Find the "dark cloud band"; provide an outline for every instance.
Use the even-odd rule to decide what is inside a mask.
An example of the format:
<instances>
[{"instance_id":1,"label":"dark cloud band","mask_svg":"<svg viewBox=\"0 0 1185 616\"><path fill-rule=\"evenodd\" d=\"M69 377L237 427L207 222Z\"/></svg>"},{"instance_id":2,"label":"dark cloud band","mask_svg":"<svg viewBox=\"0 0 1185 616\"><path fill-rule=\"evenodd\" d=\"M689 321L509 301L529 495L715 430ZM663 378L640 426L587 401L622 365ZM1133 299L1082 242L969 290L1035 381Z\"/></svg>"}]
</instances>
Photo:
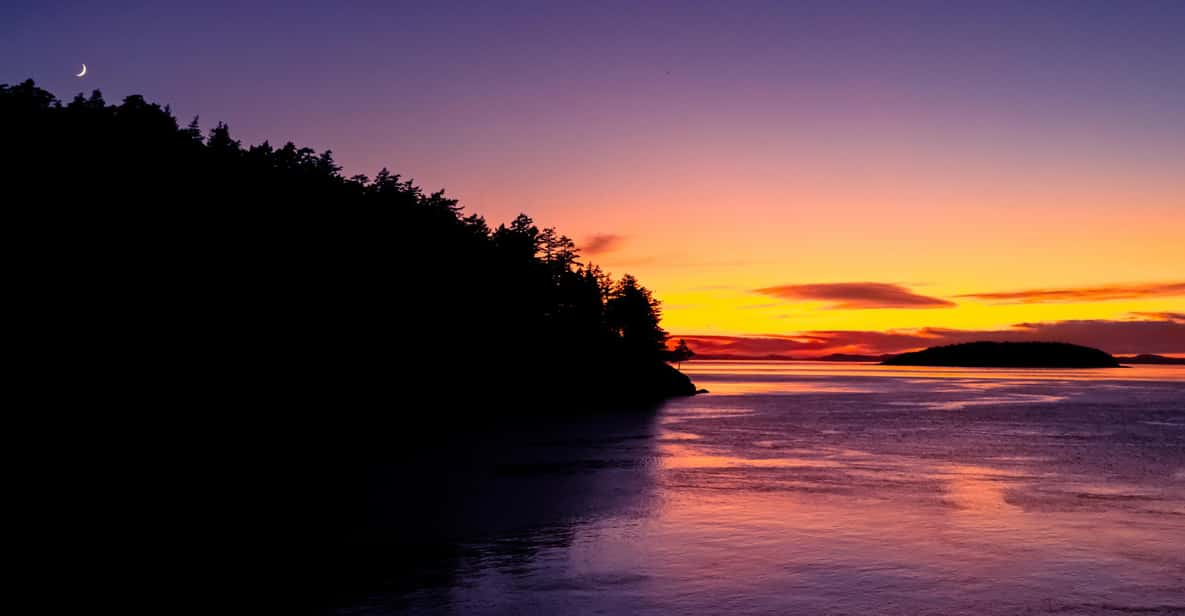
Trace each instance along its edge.
<instances>
[{"instance_id":1,"label":"dark cloud band","mask_svg":"<svg viewBox=\"0 0 1185 616\"><path fill-rule=\"evenodd\" d=\"M827 302L829 308L837 309L930 308L947 308L957 306L954 302L939 298L920 295L903 286L889 283L865 282L854 282L850 283L828 283L785 285L755 289L757 293L788 300Z\"/></svg>"},{"instance_id":2,"label":"dark cloud band","mask_svg":"<svg viewBox=\"0 0 1185 616\"><path fill-rule=\"evenodd\" d=\"M793 335L743 336L681 336L700 356L750 358L778 356L806 359L834 353L847 353L877 355L905 352L931 346L981 340L1008 341L1061 341L1096 347L1114 354L1158 353L1163 354L1185 354L1185 319L1175 318L1144 319L1135 320L1075 320L1016 324L1010 328L997 330L969 330L938 328L881 331L837 330L808 331ZM1181 317L1176 312L1167 316Z\"/></svg>"},{"instance_id":3,"label":"dark cloud band","mask_svg":"<svg viewBox=\"0 0 1185 616\"><path fill-rule=\"evenodd\" d=\"M960 295L960 297L1003 303L1059 303L1088 302L1185 295L1185 282L1174 282L1170 283L1122 284L1087 287L1047 289L1032 289L1012 291L979 293Z\"/></svg>"}]
</instances>

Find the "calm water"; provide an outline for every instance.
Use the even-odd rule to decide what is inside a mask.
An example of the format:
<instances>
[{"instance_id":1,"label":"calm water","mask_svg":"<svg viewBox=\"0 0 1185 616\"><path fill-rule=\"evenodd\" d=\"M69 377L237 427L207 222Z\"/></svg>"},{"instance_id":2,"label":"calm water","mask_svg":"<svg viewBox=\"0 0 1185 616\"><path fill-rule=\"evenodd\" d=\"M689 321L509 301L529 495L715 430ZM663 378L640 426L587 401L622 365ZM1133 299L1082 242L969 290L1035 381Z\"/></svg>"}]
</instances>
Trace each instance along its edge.
<instances>
[{"instance_id":1,"label":"calm water","mask_svg":"<svg viewBox=\"0 0 1185 616\"><path fill-rule=\"evenodd\" d=\"M1185 614L1185 366L1092 371L1033 371L887 367L847 364L694 362L683 366L710 395L674 401L649 412L577 420L563 425L512 426L373 473L370 533L385 541L369 578L341 598L339 613L546 614L674 613L785 614Z\"/></svg>"}]
</instances>

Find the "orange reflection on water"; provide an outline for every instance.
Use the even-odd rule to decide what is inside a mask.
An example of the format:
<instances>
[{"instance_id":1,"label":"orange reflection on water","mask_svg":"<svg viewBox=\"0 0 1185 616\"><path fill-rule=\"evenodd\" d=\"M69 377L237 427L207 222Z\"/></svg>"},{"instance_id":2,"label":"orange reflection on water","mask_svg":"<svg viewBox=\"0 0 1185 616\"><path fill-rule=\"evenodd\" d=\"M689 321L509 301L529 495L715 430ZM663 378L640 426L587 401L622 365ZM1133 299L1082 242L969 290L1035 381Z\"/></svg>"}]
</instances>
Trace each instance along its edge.
<instances>
[{"instance_id":1,"label":"orange reflection on water","mask_svg":"<svg viewBox=\"0 0 1185 616\"><path fill-rule=\"evenodd\" d=\"M645 524L643 551L660 554L665 547L677 551L663 565L662 577L697 577L702 592L769 583L790 584L823 571L850 572L853 593L861 587L862 571L909 578L922 574L952 585L1008 582L1022 585L1033 576L1041 576L1045 555L1071 546L1085 554L1105 553L1121 542L1140 543L1140 550L1173 561L1172 548L1149 543L1149 529L1131 530L1118 523L1099 526L1099 517L1086 518L1074 511L1031 511L1014 501L1012 493L1052 478L984 465L940 464L863 452L818 451L816 457L743 458L685 443L663 445L659 474L666 496L661 514ZM703 576L703 562L727 569L726 576ZM939 562L944 570L932 569Z\"/></svg>"},{"instance_id":2,"label":"orange reflection on water","mask_svg":"<svg viewBox=\"0 0 1185 616\"><path fill-rule=\"evenodd\" d=\"M766 458L753 458L722 455L706 452L694 446L671 442L664 442L660 447L661 465L662 469L675 469L698 468L706 469L721 468L814 468L837 467L841 465L833 460L811 458L778 457Z\"/></svg>"},{"instance_id":3,"label":"orange reflection on water","mask_svg":"<svg viewBox=\"0 0 1185 616\"><path fill-rule=\"evenodd\" d=\"M657 416L653 438L604 442L576 457L607 456L597 467L598 482L632 497L607 515L579 516L555 538L547 535L528 562L516 551L504 571L481 570L496 592L474 593L469 605L486 605L506 592L521 592L532 601L558 595L567 606L591 596L612 598L605 613L886 614L1163 613L1180 611L1185 527L1184 369L1155 367L1108 371L1041 371L908 368L796 363L714 363L689 368L699 385L721 393L733 382L774 395L707 395L668 401ZM469 594L469 583L452 592Z\"/></svg>"}]
</instances>

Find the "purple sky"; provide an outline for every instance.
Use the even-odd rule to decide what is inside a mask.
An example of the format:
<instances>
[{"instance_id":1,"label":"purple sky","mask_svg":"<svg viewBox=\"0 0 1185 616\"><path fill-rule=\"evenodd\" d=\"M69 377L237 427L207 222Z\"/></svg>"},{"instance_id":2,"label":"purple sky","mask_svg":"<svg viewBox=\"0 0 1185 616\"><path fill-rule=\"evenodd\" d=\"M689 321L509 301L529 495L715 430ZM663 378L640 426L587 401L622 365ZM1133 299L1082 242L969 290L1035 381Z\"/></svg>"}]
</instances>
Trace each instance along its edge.
<instances>
[{"instance_id":1,"label":"purple sky","mask_svg":"<svg viewBox=\"0 0 1185 616\"><path fill-rule=\"evenodd\" d=\"M246 142L289 139L318 148L332 147L350 171L371 173L385 163L434 187L465 183L475 165L518 159L524 168L557 155L574 164L584 163L577 152L605 153L639 131L646 134L723 124L730 131L758 131L816 116L826 125L884 115L929 114L928 120L957 123L973 109L979 118L1003 117L1017 131L1030 124L1092 122L1101 133L1146 130L1152 121L1180 139L1185 122L1185 1L1127 2L564 2L11 2L0 7L0 83L31 77L63 98L98 87L113 101L133 91L172 105L180 117L200 113L207 124L223 119ZM85 81L71 77L84 61L91 69ZM801 112L791 118L779 113L789 106Z\"/></svg>"}]
</instances>

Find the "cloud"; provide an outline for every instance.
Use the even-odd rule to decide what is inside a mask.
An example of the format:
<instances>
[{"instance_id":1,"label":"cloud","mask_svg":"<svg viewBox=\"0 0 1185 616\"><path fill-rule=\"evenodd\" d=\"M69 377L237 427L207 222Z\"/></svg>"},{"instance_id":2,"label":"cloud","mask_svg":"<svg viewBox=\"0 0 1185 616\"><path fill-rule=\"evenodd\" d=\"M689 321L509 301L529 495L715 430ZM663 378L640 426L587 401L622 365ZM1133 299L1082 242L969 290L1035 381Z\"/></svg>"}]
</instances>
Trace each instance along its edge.
<instances>
[{"instance_id":1,"label":"cloud","mask_svg":"<svg viewBox=\"0 0 1185 616\"><path fill-rule=\"evenodd\" d=\"M1014 326L1027 334L1027 340L1053 340L1077 343L1099 348L1115 354L1150 353L1185 353L1185 322L1166 320L1136 320L1118 321L1096 320L1071 320L1048 323L1024 323Z\"/></svg>"},{"instance_id":2,"label":"cloud","mask_svg":"<svg viewBox=\"0 0 1185 616\"><path fill-rule=\"evenodd\" d=\"M1036 289L968 294L958 296L1001 303L1026 303L1081 302L1102 301L1164 296L1185 295L1185 282L1164 283L1120 284L1091 287L1058 288L1054 289Z\"/></svg>"},{"instance_id":3,"label":"cloud","mask_svg":"<svg viewBox=\"0 0 1185 616\"><path fill-rule=\"evenodd\" d=\"M829 302L829 308L836 309L922 308L942 308L955 307L955 303L944 299L917 294L900 285L887 283L865 282L828 283L793 285L786 285L756 289L757 293L790 300L809 300Z\"/></svg>"},{"instance_id":4,"label":"cloud","mask_svg":"<svg viewBox=\"0 0 1185 616\"><path fill-rule=\"evenodd\" d=\"M1185 313L1171 312L1133 312L1132 315L1146 320L1164 320L1178 322L1185 322Z\"/></svg>"},{"instance_id":5,"label":"cloud","mask_svg":"<svg viewBox=\"0 0 1185 616\"><path fill-rule=\"evenodd\" d=\"M1016 324L1008 328L992 330L969 330L942 328L926 328L878 331L856 330L814 330L791 335L742 336L674 336L686 339L690 347L702 356L750 358L777 355L806 359L834 353L849 353L874 355L898 353L939 345L983 340L1002 341L1062 341L1099 348L1113 354L1137 354L1142 353L1185 354L1185 319L1168 318L1137 320L1073 320Z\"/></svg>"},{"instance_id":6,"label":"cloud","mask_svg":"<svg viewBox=\"0 0 1185 616\"><path fill-rule=\"evenodd\" d=\"M590 235L581 247L581 251L588 255L596 255L614 251L618 248L625 238L621 235L606 233Z\"/></svg>"}]
</instances>

